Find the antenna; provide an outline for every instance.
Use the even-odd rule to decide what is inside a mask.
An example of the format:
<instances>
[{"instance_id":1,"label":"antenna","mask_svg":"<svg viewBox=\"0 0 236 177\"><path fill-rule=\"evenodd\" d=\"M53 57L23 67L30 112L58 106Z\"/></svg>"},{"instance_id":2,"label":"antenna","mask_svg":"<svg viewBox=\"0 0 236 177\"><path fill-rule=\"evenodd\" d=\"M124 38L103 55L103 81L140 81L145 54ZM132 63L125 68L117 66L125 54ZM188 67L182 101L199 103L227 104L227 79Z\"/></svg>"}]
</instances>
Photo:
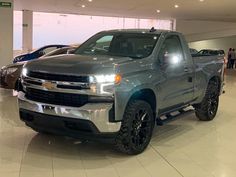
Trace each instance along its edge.
<instances>
[{"instance_id":1,"label":"antenna","mask_svg":"<svg viewBox=\"0 0 236 177\"><path fill-rule=\"evenodd\" d=\"M155 32L156 30L153 26L150 30L150 32Z\"/></svg>"}]
</instances>

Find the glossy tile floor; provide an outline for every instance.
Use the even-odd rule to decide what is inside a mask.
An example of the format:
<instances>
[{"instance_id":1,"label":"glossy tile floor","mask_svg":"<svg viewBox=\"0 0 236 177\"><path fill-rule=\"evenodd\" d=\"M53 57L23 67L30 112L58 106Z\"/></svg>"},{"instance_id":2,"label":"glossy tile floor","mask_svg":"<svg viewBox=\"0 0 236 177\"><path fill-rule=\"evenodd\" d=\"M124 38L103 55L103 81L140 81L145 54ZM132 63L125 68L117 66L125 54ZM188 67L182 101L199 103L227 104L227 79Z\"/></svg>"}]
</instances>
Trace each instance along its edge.
<instances>
[{"instance_id":1,"label":"glossy tile floor","mask_svg":"<svg viewBox=\"0 0 236 177\"><path fill-rule=\"evenodd\" d=\"M215 120L211 122L199 122L193 113L182 116L181 118L161 127L156 127L151 143L147 150L143 154L136 156L127 156L113 151L111 146L102 144L89 142L82 144L78 141L70 138L40 135L28 128L19 120L18 116L16 99L10 91L0 90L0 177L107 177L184 177L236 177L236 103L236 72L230 71L227 80L226 94L221 97L219 112Z\"/></svg>"}]
</instances>

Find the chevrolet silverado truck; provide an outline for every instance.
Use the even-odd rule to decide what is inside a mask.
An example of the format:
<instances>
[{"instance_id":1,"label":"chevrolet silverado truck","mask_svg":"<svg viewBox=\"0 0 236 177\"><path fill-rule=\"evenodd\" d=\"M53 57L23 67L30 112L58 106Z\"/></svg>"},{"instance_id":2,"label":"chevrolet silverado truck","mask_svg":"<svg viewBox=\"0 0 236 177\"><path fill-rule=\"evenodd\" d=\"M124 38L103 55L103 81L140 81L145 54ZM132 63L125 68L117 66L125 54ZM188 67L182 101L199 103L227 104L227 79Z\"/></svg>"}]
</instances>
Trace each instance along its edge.
<instances>
[{"instance_id":1,"label":"chevrolet silverado truck","mask_svg":"<svg viewBox=\"0 0 236 177\"><path fill-rule=\"evenodd\" d=\"M155 125L162 121L161 117L190 106L194 108L197 117L202 121L209 121L215 118L218 109L219 97L222 92L224 67L222 56L191 56L188 46L182 34L170 31L150 30L115 30L100 32L89 39L76 50L74 55L60 56L42 60L36 60L25 65L22 71L21 82L23 86L18 95L19 111L21 120L34 130L40 133L48 133L73 137L84 140L108 140L114 144L115 148L122 152L133 155L143 152L150 142Z\"/></svg>"}]
</instances>

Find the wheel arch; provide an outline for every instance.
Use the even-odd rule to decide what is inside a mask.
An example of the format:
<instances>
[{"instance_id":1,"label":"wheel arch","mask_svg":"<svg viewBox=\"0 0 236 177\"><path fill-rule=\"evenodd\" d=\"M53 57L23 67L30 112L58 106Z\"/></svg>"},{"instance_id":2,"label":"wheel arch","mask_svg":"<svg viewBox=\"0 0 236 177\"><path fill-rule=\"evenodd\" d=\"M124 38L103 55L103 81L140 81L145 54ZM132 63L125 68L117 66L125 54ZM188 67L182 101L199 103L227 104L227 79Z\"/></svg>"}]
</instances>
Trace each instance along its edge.
<instances>
[{"instance_id":1,"label":"wheel arch","mask_svg":"<svg viewBox=\"0 0 236 177\"><path fill-rule=\"evenodd\" d=\"M211 81L212 81L218 84L218 90L220 94L221 88L221 77L219 76L213 76L209 79L208 84L209 85Z\"/></svg>"},{"instance_id":2,"label":"wheel arch","mask_svg":"<svg viewBox=\"0 0 236 177\"><path fill-rule=\"evenodd\" d=\"M151 107L153 111L155 117L156 115L157 102L155 93L152 89L148 88L143 88L145 89L141 89L134 92L129 99L128 103L133 100L137 99L145 101L150 104Z\"/></svg>"}]
</instances>

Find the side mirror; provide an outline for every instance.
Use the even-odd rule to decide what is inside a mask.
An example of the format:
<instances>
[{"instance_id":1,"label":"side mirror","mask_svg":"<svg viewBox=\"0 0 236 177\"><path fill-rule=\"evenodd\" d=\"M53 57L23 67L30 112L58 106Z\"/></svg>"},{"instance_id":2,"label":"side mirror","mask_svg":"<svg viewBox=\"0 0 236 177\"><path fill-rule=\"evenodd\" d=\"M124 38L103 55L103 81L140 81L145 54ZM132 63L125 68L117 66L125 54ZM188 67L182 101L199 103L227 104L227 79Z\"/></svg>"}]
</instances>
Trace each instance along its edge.
<instances>
[{"instance_id":1,"label":"side mirror","mask_svg":"<svg viewBox=\"0 0 236 177\"><path fill-rule=\"evenodd\" d=\"M180 63L181 59L181 57L177 54L164 54L163 61L164 64L167 65L175 65L179 63Z\"/></svg>"}]
</instances>

